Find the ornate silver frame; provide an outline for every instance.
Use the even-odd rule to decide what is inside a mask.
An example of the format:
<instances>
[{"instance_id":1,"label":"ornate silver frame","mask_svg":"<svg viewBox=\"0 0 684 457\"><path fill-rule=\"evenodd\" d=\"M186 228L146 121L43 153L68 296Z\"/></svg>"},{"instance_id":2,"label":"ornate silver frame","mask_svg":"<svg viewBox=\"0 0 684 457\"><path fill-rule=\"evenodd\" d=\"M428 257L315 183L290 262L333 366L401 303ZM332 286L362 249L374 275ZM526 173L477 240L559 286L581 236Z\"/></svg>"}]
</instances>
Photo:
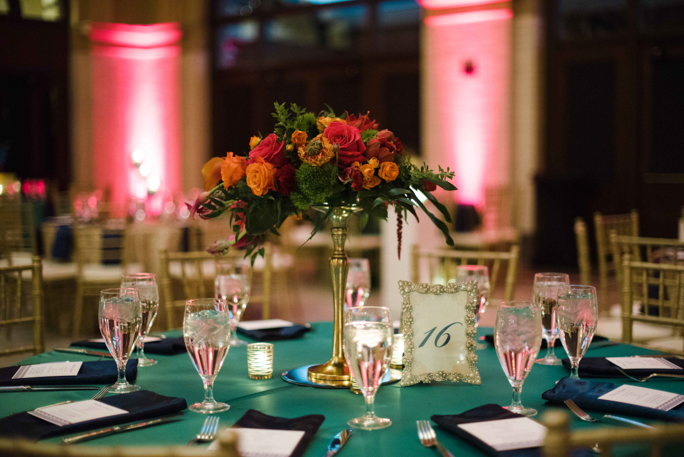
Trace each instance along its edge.
<instances>
[{"instance_id":1,"label":"ornate silver frame","mask_svg":"<svg viewBox=\"0 0 684 457\"><path fill-rule=\"evenodd\" d=\"M481 384L481 378L477 367L478 357L475 352L476 348L475 308L477 304L477 283L473 281L458 285L452 282L448 283L446 286L442 285L417 284L406 281L399 281L399 288L403 298L401 316L404 339L404 352L403 359L404 369L402 375L401 386L408 386L420 383L429 383L433 381L441 381L462 382L477 385ZM410 292L438 295L445 294L453 294L464 290L467 294L465 317L467 359L471 371L466 374L441 371L414 376L411 371L414 358L413 325L413 306L410 301Z\"/></svg>"}]
</instances>

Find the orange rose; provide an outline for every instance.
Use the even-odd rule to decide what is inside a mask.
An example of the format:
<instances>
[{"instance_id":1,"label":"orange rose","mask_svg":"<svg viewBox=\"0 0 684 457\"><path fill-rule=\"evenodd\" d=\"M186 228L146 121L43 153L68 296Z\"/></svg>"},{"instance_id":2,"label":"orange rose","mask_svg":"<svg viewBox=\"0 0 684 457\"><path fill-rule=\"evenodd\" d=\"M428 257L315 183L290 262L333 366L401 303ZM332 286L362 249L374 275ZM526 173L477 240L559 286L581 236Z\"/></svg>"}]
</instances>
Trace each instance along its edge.
<instances>
[{"instance_id":1,"label":"orange rose","mask_svg":"<svg viewBox=\"0 0 684 457\"><path fill-rule=\"evenodd\" d=\"M359 167L364 177L364 181L369 181L373 177L375 172L374 167L370 164L364 164Z\"/></svg>"},{"instance_id":2,"label":"orange rose","mask_svg":"<svg viewBox=\"0 0 684 457\"><path fill-rule=\"evenodd\" d=\"M324 117L319 117L317 120L317 126L318 130L322 133L331 123L337 121L341 122L345 122L344 120L340 118Z\"/></svg>"},{"instance_id":3,"label":"orange rose","mask_svg":"<svg viewBox=\"0 0 684 457\"><path fill-rule=\"evenodd\" d=\"M399 176L399 171L398 167L395 163L391 162L384 162L380 164L379 177L383 179L387 182L393 181Z\"/></svg>"},{"instance_id":4,"label":"orange rose","mask_svg":"<svg viewBox=\"0 0 684 457\"><path fill-rule=\"evenodd\" d=\"M301 145L305 144L308 137L307 133L302 131L297 130L292 134L291 138L292 142L298 146Z\"/></svg>"},{"instance_id":5,"label":"orange rose","mask_svg":"<svg viewBox=\"0 0 684 457\"><path fill-rule=\"evenodd\" d=\"M380 162L379 161L377 158L373 157L374 158L369 159L368 164L370 164L373 168L377 168L380 166Z\"/></svg>"},{"instance_id":6,"label":"orange rose","mask_svg":"<svg viewBox=\"0 0 684 457\"><path fill-rule=\"evenodd\" d=\"M277 190L274 181L276 170L274 166L267 162L261 157L255 157L253 162L246 167L247 184L251 189L254 195L259 196L266 194L270 190Z\"/></svg>"},{"instance_id":7,"label":"orange rose","mask_svg":"<svg viewBox=\"0 0 684 457\"><path fill-rule=\"evenodd\" d=\"M204 190L206 191L210 190L215 187L222 178L221 171L222 167L223 159L218 157L215 157L211 159L202 167L201 172L204 179Z\"/></svg>"},{"instance_id":8,"label":"orange rose","mask_svg":"<svg viewBox=\"0 0 684 457\"><path fill-rule=\"evenodd\" d=\"M233 187L245 174L245 170L247 166L247 162L245 158L235 155L231 152L228 152L226 158L224 159L220 169L221 177L224 182L223 184L226 189Z\"/></svg>"},{"instance_id":9,"label":"orange rose","mask_svg":"<svg viewBox=\"0 0 684 457\"><path fill-rule=\"evenodd\" d=\"M256 136L252 136L249 143L250 147L250 150L253 150L256 146L260 144L261 140L262 139Z\"/></svg>"},{"instance_id":10,"label":"orange rose","mask_svg":"<svg viewBox=\"0 0 684 457\"><path fill-rule=\"evenodd\" d=\"M374 176L369 180L365 180L364 178L364 182L363 185L364 189L370 189L380 184L381 184L382 180L376 176Z\"/></svg>"}]
</instances>

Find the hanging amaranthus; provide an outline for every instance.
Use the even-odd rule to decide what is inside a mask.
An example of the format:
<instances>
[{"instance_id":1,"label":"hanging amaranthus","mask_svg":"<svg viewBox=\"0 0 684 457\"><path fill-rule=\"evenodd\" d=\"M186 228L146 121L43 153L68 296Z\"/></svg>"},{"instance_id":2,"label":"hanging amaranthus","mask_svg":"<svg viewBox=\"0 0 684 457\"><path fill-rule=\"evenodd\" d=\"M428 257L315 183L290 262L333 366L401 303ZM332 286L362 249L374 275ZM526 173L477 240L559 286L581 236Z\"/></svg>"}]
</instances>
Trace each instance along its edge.
<instances>
[{"instance_id":1,"label":"hanging amaranthus","mask_svg":"<svg viewBox=\"0 0 684 457\"><path fill-rule=\"evenodd\" d=\"M397 247L398 259L400 260L401 256L402 238L403 218L403 214L400 208L394 207L397 215Z\"/></svg>"}]
</instances>

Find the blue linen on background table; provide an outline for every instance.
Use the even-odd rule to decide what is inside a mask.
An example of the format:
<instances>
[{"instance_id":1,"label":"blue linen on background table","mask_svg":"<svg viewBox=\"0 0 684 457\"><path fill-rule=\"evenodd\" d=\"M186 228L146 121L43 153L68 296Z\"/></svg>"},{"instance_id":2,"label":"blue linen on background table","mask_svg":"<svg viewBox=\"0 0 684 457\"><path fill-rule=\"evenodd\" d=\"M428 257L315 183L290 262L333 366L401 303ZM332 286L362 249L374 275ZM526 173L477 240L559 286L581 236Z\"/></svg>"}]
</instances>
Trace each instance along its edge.
<instances>
[{"instance_id":1,"label":"blue linen on background table","mask_svg":"<svg viewBox=\"0 0 684 457\"><path fill-rule=\"evenodd\" d=\"M55 235L51 251L52 259L66 262L69 261L73 247L73 233L71 225L60 225L57 229Z\"/></svg>"},{"instance_id":2,"label":"blue linen on background table","mask_svg":"<svg viewBox=\"0 0 684 457\"><path fill-rule=\"evenodd\" d=\"M580 360L578 373L580 377L622 378L629 379L617 369L619 368L613 364L604 357L585 357ZM628 374L635 377L644 377L654 373L679 374L684 374L684 360L676 357L666 357L664 358L682 369L623 369ZM562 359L564 367L570 370L571 364L569 358Z\"/></svg>"},{"instance_id":3,"label":"blue linen on background table","mask_svg":"<svg viewBox=\"0 0 684 457\"><path fill-rule=\"evenodd\" d=\"M83 362L77 376L46 377L11 379L18 370L20 366L15 366L0 368L0 386L12 386L29 385L33 386L50 385L73 385L96 384L114 384L118 378L118 372L116 364L113 360L108 360L104 361L90 361ZM129 382L134 382L138 374L137 360L128 360L126 367L126 377Z\"/></svg>"},{"instance_id":4,"label":"blue linen on background table","mask_svg":"<svg viewBox=\"0 0 684 457\"><path fill-rule=\"evenodd\" d=\"M610 340L605 337L595 335L592 340L592 344L595 343L602 343ZM494 346L494 334L490 334L485 336L485 341ZM554 347L558 347L558 348L562 347L562 343L560 338L556 338L554 342ZM542 339L542 344L541 342L540 350L547 349L547 344L545 339Z\"/></svg>"},{"instance_id":5,"label":"blue linen on background table","mask_svg":"<svg viewBox=\"0 0 684 457\"><path fill-rule=\"evenodd\" d=\"M684 406L680 405L668 411L661 410L611 401L602 400L598 398L621 386L608 382L596 382L573 379L567 377L560 380L555 387L543 393L542 398L550 403L561 404L568 399L572 399L580 408L618 415L625 415L671 422L684 422Z\"/></svg>"},{"instance_id":6,"label":"blue linen on background table","mask_svg":"<svg viewBox=\"0 0 684 457\"><path fill-rule=\"evenodd\" d=\"M167 338L157 341L145 343L144 347L145 353L156 354L173 355L187 352L183 336L176 338ZM88 348L102 350L107 350L106 344L103 342L96 342L85 340L71 343L71 346L83 347Z\"/></svg>"},{"instance_id":7,"label":"blue linen on background table","mask_svg":"<svg viewBox=\"0 0 684 457\"><path fill-rule=\"evenodd\" d=\"M163 396L150 391L143 390L132 393L112 396L97 400L103 403L128 411L128 414L107 417L63 426L59 426L43 420L31 415L26 412L18 413L0 420L0 436L6 436L14 438L24 438L32 440L39 440L55 436L66 435L121 424L155 418L161 416L182 411L188 407L185 398Z\"/></svg>"},{"instance_id":8,"label":"blue linen on background table","mask_svg":"<svg viewBox=\"0 0 684 457\"><path fill-rule=\"evenodd\" d=\"M305 333L311 330L310 327L302 325L296 324L294 325L280 328L253 330L247 330L237 327L237 332L241 334L257 341L276 341L301 338Z\"/></svg>"}]
</instances>

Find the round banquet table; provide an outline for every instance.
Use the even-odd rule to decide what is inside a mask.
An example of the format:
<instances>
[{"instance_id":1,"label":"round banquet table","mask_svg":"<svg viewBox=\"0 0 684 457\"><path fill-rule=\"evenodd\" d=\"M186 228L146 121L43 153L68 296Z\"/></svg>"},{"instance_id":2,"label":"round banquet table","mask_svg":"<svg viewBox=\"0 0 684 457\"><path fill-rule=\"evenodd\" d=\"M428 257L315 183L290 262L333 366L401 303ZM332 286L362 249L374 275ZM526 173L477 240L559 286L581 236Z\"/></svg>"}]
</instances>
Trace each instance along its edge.
<instances>
[{"instance_id":1,"label":"round banquet table","mask_svg":"<svg viewBox=\"0 0 684 457\"><path fill-rule=\"evenodd\" d=\"M300 339L274 342L274 378L267 380L250 380L247 374L246 350L244 346L231 348L214 385L214 397L231 405L231 410L218 414L222 426L231 426L250 408L270 415L291 418L309 414L323 414L326 418L304 456L323 456L333 436L347 427L347 420L362 415L365 409L362 396L353 394L347 389L325 389L296 386L283 380L279 374L292 368L326 361L331 352L332 326L330 322L312 323L312 330ZM357 430L342 452L340 456L438 456L437 450L424 448L417 439L416 420L430 420L432 414L457 414L487 403L509 405L511 400L511 388L504 375L492 346L478 352L482 385L438 383L402 387L398 384L381 387L376 397L376 414L392 419L392 427L372 432ZM139 369L136 383L144 389L168 396L183 397L191 404L203 398L202 382L186 353L169 356L147 354L160 362L156 365ZM119 445L184 445L198 433L206 416L185 410L181 421L110 436L87 442L78 446ZM92 396L92 391L62 391L58 392L1 393L2 403L0 409L2 416L66 400L85 400ZM543 392L553 387L556 381L569 374L561 365L554 367L535 365L524 384L522 395L523 405L537 409L540 415L552 408L540 397ZM485 454L470 444L435 426L439 441L456 456L481 456ZM68 361L93 361L96 357L70 353L48 352L26 359L22 364ZM656 351L622 345L588 350L587 356L619 356L652 354ZM684 382L652 379L648 383L648 388L661 389L684 394ZM598 425L583 422L572 416L572 429ZM492 328L480 328L479 335L491 334ZM181 336L179 331L171 331L167 336ZM61 438L52 438L45 442L59 442ZM558 357L564 356L563 349L557 349ZM623 379L611 379L619 385ZM628 453L619 455L644 455ZM649 423L653 421L637 419Z\"/></svg>"}]
</instances>

